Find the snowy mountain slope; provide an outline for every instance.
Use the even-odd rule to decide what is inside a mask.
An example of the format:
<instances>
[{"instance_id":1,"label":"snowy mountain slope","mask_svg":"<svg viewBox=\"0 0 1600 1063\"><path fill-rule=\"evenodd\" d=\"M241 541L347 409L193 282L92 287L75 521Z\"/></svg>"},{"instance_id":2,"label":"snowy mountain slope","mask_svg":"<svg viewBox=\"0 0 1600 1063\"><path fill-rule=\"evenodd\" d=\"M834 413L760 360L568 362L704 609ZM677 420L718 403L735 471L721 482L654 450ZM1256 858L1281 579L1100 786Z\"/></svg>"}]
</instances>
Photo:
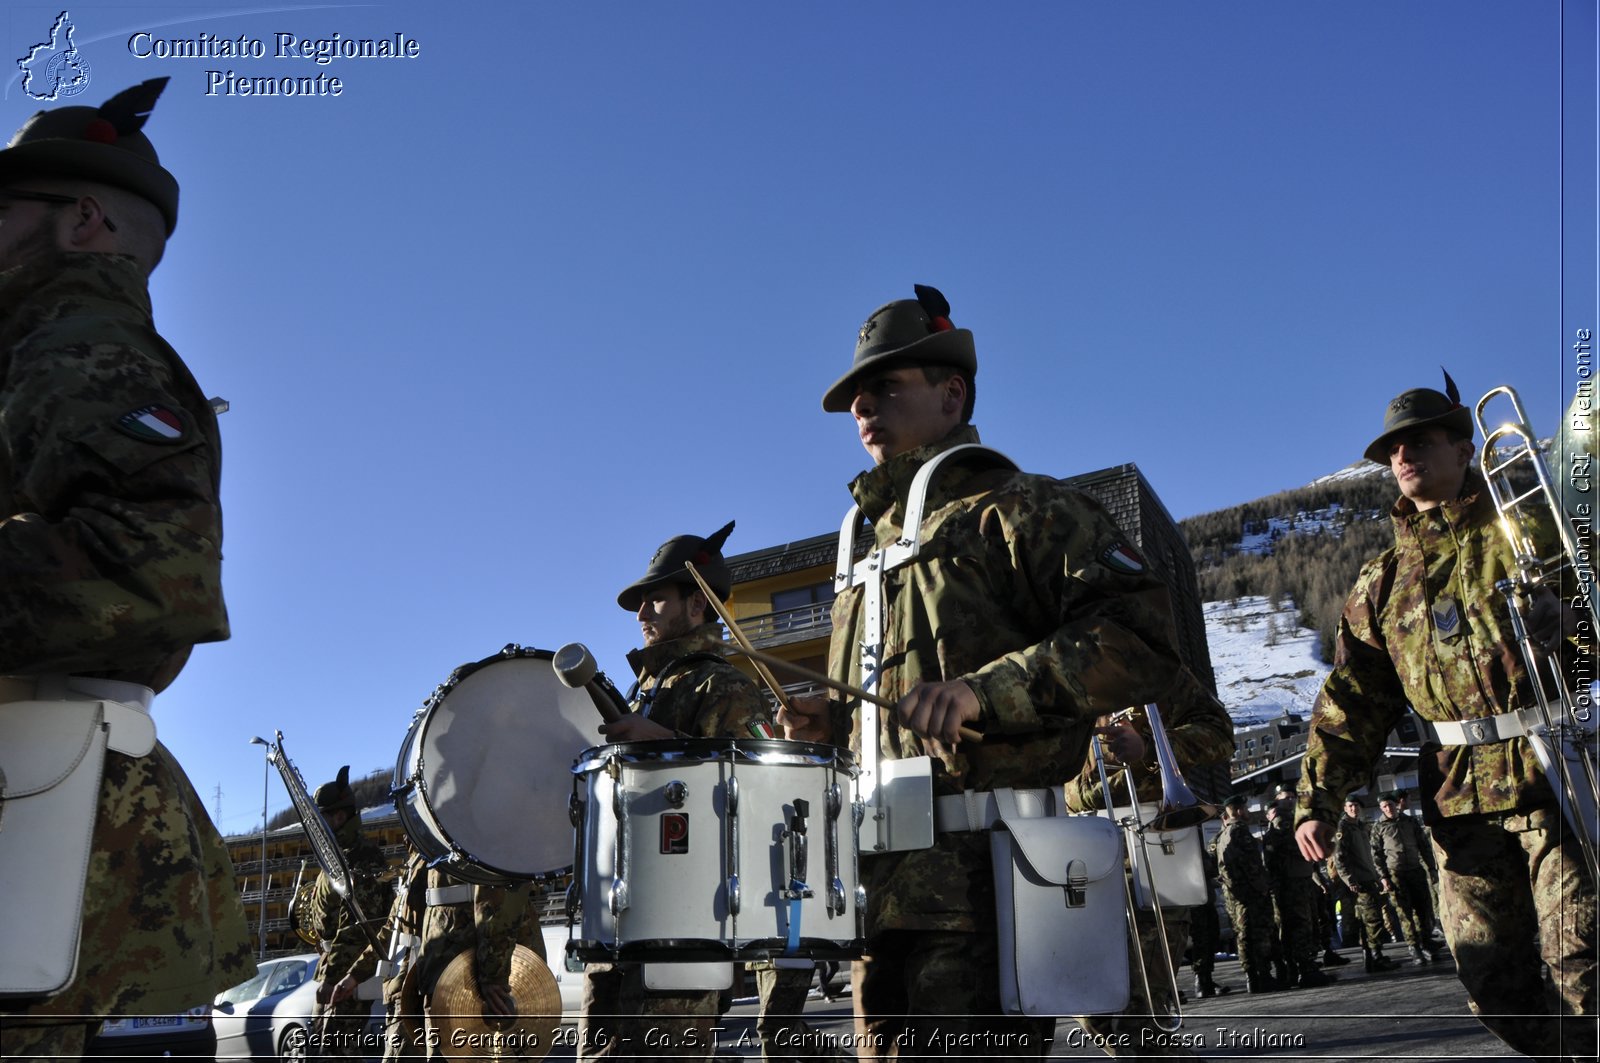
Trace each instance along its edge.
<instances>
[{"instance_id":1,"label":"snowy mountain slope","mask_svg":"<svg viewBox=\"0 0 1600 1063\"><path fill-rule=\"evenodd\" d=\"M1317 694L1330 668L1317 658L1317 632L1297 626L1295 606L1287 600L1276 610L1264 596L1244 596L1232 602L1209 602L1203 606L1207 638L1219 696L1237 725L1261 723L1289 712L1308 718Z\"/></svg>"}]
</instances>

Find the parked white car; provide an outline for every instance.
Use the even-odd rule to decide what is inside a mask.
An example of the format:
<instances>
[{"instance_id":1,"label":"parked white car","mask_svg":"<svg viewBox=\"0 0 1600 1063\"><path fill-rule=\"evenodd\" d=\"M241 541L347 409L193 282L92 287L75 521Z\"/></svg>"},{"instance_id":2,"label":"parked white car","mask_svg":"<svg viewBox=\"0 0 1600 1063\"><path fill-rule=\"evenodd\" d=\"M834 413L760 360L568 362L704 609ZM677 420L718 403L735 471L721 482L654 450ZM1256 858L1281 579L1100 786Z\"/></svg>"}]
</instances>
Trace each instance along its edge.
<instances>
[{"instance_id":1,"label":"parked white car","mask_svg":"<svg viewBox=\"0 0 1600 1063\"><path fill-rule=\"evenodd\" d=\"M302 954L263 961L253 978L218 995L212 1010L212 1023L216 1037L216 1060L304 1059L317 983L312 979L318 960L317 954ZM371 1059L382 1058L383 1001L374 999L367 1024L363 1031L363 1055Z\"/></svg>"},{"instance_id":2,"label":"parked white car","mask_svg":"<svg viewBox=\"0 0 1600 1063\"><path fill-rule=\"evenodd\" d=\"M142 1015L105 1019L97 1035L86 1045L85 1054L92 1057L110 1056L124 1058L186 1056L210 1057L214 1054L215 1040L211 1020L211 1007L208 1003L176 1015Z\"/></svg>"},{"instance_id":3,"label":"parked white car","mask_svg":"<svg viewBox=\"0 0 1600 1063\"><path fill-rule=\"evenodd\" d=\"M211 1010L210 1023L215 1033L215 1057L218 1061L283 1058L304 1059L316 987L313 977L318 958L316 954L302 954L263 961L253 978L218 995ZM562 924L541 927L550 967L558 985L564 1022L576 1023L581 1010L583 975L565 970L566 925ZM365 1032L364 1055L375 1060L382 1056L384 1011L381 1000L374 1000Z\"/></svg>"}]
</instances>

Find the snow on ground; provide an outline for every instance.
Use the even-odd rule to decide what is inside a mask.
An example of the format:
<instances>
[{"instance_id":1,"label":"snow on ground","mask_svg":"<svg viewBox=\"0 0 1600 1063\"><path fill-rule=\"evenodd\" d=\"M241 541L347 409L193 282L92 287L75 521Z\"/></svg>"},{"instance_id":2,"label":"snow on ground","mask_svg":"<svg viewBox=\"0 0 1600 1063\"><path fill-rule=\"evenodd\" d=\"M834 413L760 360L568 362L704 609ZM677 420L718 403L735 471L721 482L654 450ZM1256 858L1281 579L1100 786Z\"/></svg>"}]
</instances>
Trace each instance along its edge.
<instances>
[{"instance_id":1,"label":"snow on ground","mask_svg":"<svg viewBox=\"0 0 1600 1063\"><path fill-rule=\"evenodd\" d=\"M1209 602L1203 607L1208 645L1220 697L1237 726L1264 722L1290 712L1308 718L1317 693L1330 668L1317 658L1317 632L1297 626L1295 606L1288 600L1276 611L1264 596L1246 596L1230 602Z\"/></svg>"}]
</instances>

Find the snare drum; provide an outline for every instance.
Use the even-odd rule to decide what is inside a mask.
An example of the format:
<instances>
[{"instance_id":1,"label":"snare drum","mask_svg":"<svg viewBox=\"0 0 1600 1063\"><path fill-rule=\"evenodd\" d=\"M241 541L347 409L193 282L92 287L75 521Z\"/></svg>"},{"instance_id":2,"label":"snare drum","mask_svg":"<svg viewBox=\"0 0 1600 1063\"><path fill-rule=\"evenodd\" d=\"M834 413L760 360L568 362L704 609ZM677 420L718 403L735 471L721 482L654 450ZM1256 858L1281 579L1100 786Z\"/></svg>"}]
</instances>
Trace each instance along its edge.
<instances>
[{"instance_id":1,"label":"snare drum","mask_svg":"<svg viewBox=\"0 0 1600 1063\"><path fill-rule=\"evenodd\" d=\"M599 719L589 690L564 687L554 672L549 651L509 645L497 655L457 668L417 712L403 741L393 776L393 795L399 819L413 845L429 862L446 858L449 873L466 881L491 885L556 876L568 872L574 844L564 774L576 752L592 745Z\"/></svg>"},{"instance_id":2,"label":"snare drum","mask_svg":"<svg viewBox=\"0 0 1600 1063\"><path fill-rule=\"evenodd\" d=\"M584 961L695 962L778 958L843 959L861 955L866 898L858 873L858 822L853 808L855 768L847 752L827 745L770 740L695 739L609 745L586 750L573 766L581 931L570 950Z\"/></svg>"}]
</instances>

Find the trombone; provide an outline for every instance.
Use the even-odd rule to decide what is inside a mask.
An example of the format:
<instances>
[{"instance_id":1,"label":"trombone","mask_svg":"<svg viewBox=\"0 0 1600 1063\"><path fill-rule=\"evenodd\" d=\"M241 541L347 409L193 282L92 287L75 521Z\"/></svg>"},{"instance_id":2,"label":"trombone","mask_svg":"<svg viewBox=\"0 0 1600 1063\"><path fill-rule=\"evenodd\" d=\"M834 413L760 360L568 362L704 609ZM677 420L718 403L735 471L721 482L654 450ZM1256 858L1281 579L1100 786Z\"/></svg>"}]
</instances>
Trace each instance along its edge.
<instances>
[{"instance_id":1,"label":"trombone","mask_svg":"<svg viewBox=\"0 0 1600 1063\"><path fill-rule=\"evenodd\" d=\"M1546 653L1528 631L1522 603L1543 586L1583 610L1580 623L1591 640L1600 634L1600 614L1596 607L1592 553L1580 544L1549 471L1541 457L1519 397L1510 386L1491 389L1476 405L1475 421L1484 438L1479 461L1502 533L1512 548L1519 577L1497 581L1496 588L1506 599L1512 630L1531 681L1537 711L1524 721L1526 736L1579 843L1592 880L1600 877L1597 856L1597 812L1600 805L1596 766L1596 718L1593 688L1575 693L1561 666L1560 653ZM1489 430L1484 410L1498 395L1508 399L1515 419ZM1553 523L1559 549L1547 555L1541 553L1534 531ZM1534 485L1523 491L1514 481L1518 471L1531 472ZM1575 581L1575 591L1562 596L1563 577ZM1502 440L1513 441L1504 454L1496 452Z\"/></svg>"},{"instance_id":2,"label":"trombone","mask_svg":"<svg viewBox=\"0 0 1600 1063\"><path fill-rule=\"evenodd\" d=\"M1147 834L1152 831L1159 833L1189 829L1218 814L1215 807L1199 801L1182 778L1167 736L1157 704L1149 703L1142 708L1149 725L1162 788L1161 797L1154 814L1145 822L1132 771L1123 767L1131 804L1131 814L1118 822L1108 772L1099 735L1093 737L1092 748L1107 816L1136 837L1143 859L1130 862L1132 872L1142 865L1146 889L1152 905L1162 963L1172 999L1172 1026L1163 1026L1154 1013L1154 999L1151 989L1149 965L1138 935L1138 905L1130 875L1123 878L1126 907L1141 981L1154 1024L1167 1033L1181 1029L1183 1021L1176 967L1167 930ZM1110 717L1111 723L1126 720L1141 710L1131 707Z\"/></svg>"}]
</instances>

